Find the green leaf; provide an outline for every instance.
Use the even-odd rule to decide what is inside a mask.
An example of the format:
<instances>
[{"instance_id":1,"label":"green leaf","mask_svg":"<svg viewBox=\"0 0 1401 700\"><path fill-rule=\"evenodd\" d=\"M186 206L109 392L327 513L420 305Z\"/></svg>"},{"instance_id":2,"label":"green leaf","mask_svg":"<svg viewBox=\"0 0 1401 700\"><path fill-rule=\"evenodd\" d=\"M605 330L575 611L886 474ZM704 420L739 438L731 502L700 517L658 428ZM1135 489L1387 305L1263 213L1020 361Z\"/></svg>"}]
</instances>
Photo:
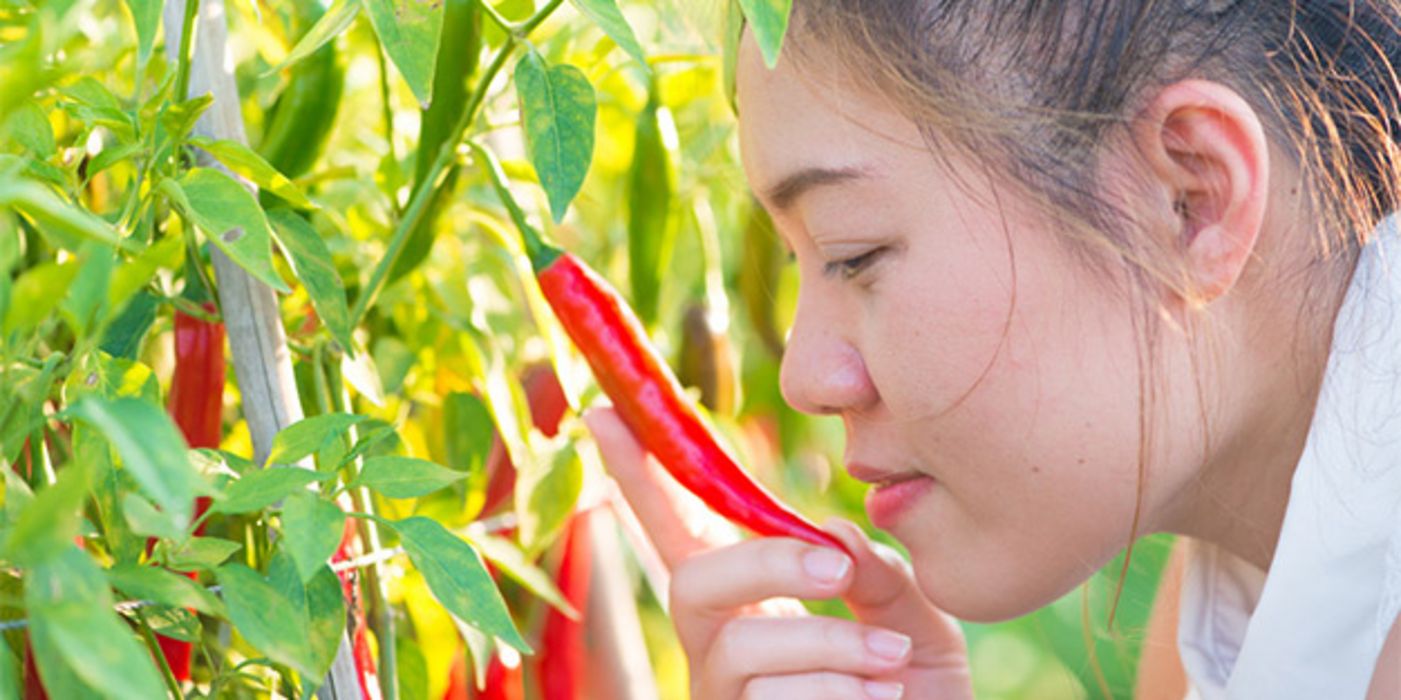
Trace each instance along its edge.
<instances>
[{"instance_id":1,"label":"green leaf","mask_svg":"<svg viewBox=\"0 0 1401 700\"><path fill-rule=\"evenodd\" d=\"M321 450L328 441L338 438L352 426L366 420L366 416L344 413L330 413L304 419L288 426L279 432L275 437L266 464L293 464Z\"/></svg>"},{"instance_id":2,"label":"green leaf","mask_svg":"<svg viewBox=\"0 0 1401 700\"><path fill-rule=\"evenodd\" d=\"M788 26L792 0L739 0L742 11L750 26L761 51L765 64L772 70L776 65Z\"/></svg>"},{"instance_id":3,"label":"green leaf","mask_svg":"<svg viewBox=\"0 0 1401 700\"><path fill-rule=\"evenodd\" d=\"M355 484L367 487L391 498L415 498L436 491L464 478L464 474L421 459L397 456L380 456L366 461Z\"/></svg>"},{"instance_id":4,"label":"green leaf","mask_svg":"<svg viewBox=\"0 0 1401 700\"><path fill-rule=\"evenodd\" d=\"M573 0L576 7L593 21L626 52L631 56L646 70L650 70L645 54L631 27L619 9L616 0Z\"/></svg>"},{"instance_id":5,"label":"green leaf","mask_svg":"<svg viewBox=\"0 0 1401 700\"><path fill-rule=\"evenodd\" d=\"M335 475L292 466L282 467L271 467L245 474L227 488L223 499L213 502L212 511L219 513L234 514L258 511L304 489L310 484L334 479Z\"/></svg>"},{"instance_id":6,"label":"green leaf","mask_svg":"<svg viewBox=\"0 0 1401 700\"><path fill-rule=\"evenodd\" d=\"M280 72L301 61L315 52L324 45L346 30L351 24L360 10L360 0L336 0L307 32L282 62L266 72L264 76Z\"/></svg>"},{"instance_id":7,"label":"green leaf","mask_svg":"<svg viewBox=\"0 0 1401 700\"><path fill-rule=\"evenodd\" d=\"M200 477L189 462L186 443L168 415L157 406L135 398L104 399L96 397L85 397L67 410L70 414L94 426L106 436L122 458L123 466L153 501L166 513L180 530L187 527L192 516L194 498L200 486Z\"/></svg>"},{"instance_id":8,"label":"green leaf","mask_svg":"<svg viewBox=\"0 0 1401 700\"><path fill-rule=\"evenodd\" d=\"M420 0L363 0L380 43L409 86L421 106L426 107L432 100L432 85L443 15L442 2L427 2Z\"/></svg>"},{"instance_id":9,"label":"green leaf","mask_svg":"<svg viewBox=\"0 0 1401 700\"><path fill-rule=\"evenodd\" d=\"M4 514L4 520L7 524L15 521L29 504L33 502L34 496L33 492L17 471L18 467L16 464L13 468L3 470L3 476L5 489L3 502Z\"/></svg>"},{"instance_id":10,"label":"green leaf","mask_svg":"<svg viewBox=\"0 0 1401 700\"><path fill-rule=\"evenodd\" d=\"M141 700L165 696L166 690L148 651L133 638L130 628L116 616L110 591L100 569L89 556L70 545L49 562L35 567L30 571L25 589L25 600L33 633L42 637L84 684L99 689L108 697Z\"/></svg>"},{"instance_id":11,"label":"green leaf","mask_svg":"<svg viewBox=\"0 0 1401 700\"><path fill-rule=\"evenodd\" d=\"M5 135L28 150L32 155L40 159L47 159L56 153L55 139L51 125L43 109L34 100L25 100L10 117L3 130Z\"/></svg>"},{"instance_id":12,"label":"green leaf","mask_svg":"<svg viewBox=\"0 0 1401 700\"><path fill-rule=\"evenodd\" d=\"M502 640L523 653L530 654L531 650L516 628L500 594L476 551L464 541L449 532L438 522L422 517L411 517L400 521L382 521L396 530L413 564L420 572L437 600L453 615L464 622Z\"/></svg>"},{"instance_id":13,"label":"green leaf","mask_svg":"<svg viewBox=\"0 0 1401 700\"><path fill-rule=\"evenodd\" d=\"M292 180L280 172L259 154L243 144L233 140L218 140L205 137L194 137L189 142L209 153L234 172L248 179L260 188L271 192L286 200L297 208L314 209L315 206Z\"/></svg>"},{"instance_id":14,"label":"green leaf","mask_svg":"<svg viewBox=\"0 0 1401 700\"><path fill-rule=\"evenodd\" d=\"M576 451L570 446L566 445L555 451L550 459L527 462L525 466L519 465L515 494L515 505L519 520L519 539L527 552L538 553L548 544L572 514L583 484L583 468Z\"/></svg>"},{"instance_id":15,"label":"green leaf","mask_svg":"<svg viewBox=\"0 0 1401 700\"><path fill-rule=\"evenodd\" d=\"M147 608L145 614L146 620L156 634L174 639L195 643L201 641L201 625L198 615L182 607L176 608L158 605Z\"/></svg>"},{"instance_id":16,"label":"green leaf","mask_svg":"<svg viewBox=\"0 0 1401 700\"><path fill-rule=\"evenodd\" d=\"M464 392L453 392L443 398L444 444L448 467L473 475L482 473L494 437L494 428L490 411L477 395Z\"/></svg>"},{"instance_id":17,"label":"green leaf","mask_svg":"<svg viewBox=\"0 0 1401 700\"><path fill-rule=\"evenodd\" d=\"M116 262L113 251L109 248L90 243L84 245L80 255L82 270L75 280L60 307L63 317L78 337L85 336L89 328L98 323L105 314L109 280Z\"/></svg>"},{"instance_id":18,"label":"green leaf","mask_svg":"<svg viewBox=\"0 0 1401 700\"><path fill-rule=\"evenodd\" d=\"M418 644L409 636L399 635L396 639L395 651L396 657L396 671L399 696L402 700L429 700L429 677L426 659Z\"/></svg>"},{"instance_id":19,"label":"green leaf","mask_svg":"<svg viewBox=\"0 0 1401 700\"><path fill-rule=\"evenodd\" d=\"M304 584L286 551L280 550L273 555L267 579L271 586L290 601L302 620L301 627L311 652L310 661L316 672L309 680L320 681L330 669L346 626L345 597L338 577L325 563L321 564Z\"/></svg>"},{"instance_id":20,"label":"green leaf","mask_svg":"<svg viewBox=\"0 0 1401 700\"><path fill-rule=\"evenodd\" d=\"M529 155L547 195L554 221L561 221L568 206L580 189L593 158L596 105L593 88L581 70L569 65L549 66L537 51L526 52L517 64L514 74Z\"/></svg>"},{"instance_id":21,"label":"green leaf","mask_svg":"<svg viewBox=\"0 0 1401 700\"><path fill-rule=\"evenodd\" d=\"M21 667L21 660L14 652L5 638L0 635L0 697L13 698L21 698L21 675L19 671ZM426 691L422 697L426 697Z\"/></svg>"},{"instance_id":22,"label":"green leaf","mask_svg":"<svg viewBox=\"0 0 1401 700\"><path fill-rule=\"evenodd\" d=\"M38 327L42 322L50 317L54 310L65 297L80 267L76 260L70 259L61 264L54 262L43 262L24 272L14 284L10 292L11 301L4 319L4 329L7 334L14 333L24 334Z\"/></svg>"},{"instance_id":23,"label":"green leaf","mask_svg":"<svg viewBox=\"0 0 1401 700\"><path fill-rule=\"evenodd\" d=\"M353 349L352 324L343 282L332 261L331 254L320 234L310 223L295 212L285 209L277 209L268 213L277 239L286 254L296 276L304 285L318 315L337 342L348 352Z\"/></svg>"},{"instance_id":24,"label":"green leaf","mask_svg":"<svg viewBox=\"0 0 1401 700\"><path fill-rule=\"evenodd\" d=\"M105 170L121 162L132 158L142 153L147 146L140 141L136 141L103 148L99 153L90 160L86 169L86 175L89 180Z\"/></svg>"},{"instance_id":25,"label":"green leaf","mask_svg":"<svg viewBox=\"0 0 1401 700\"><path fill-rule=\"evenodd\" d=\"M178 571L199 570L213 570L242 548L238 543L218 538L208 537L190 537L179 549L169 550L165 560L166 565Z\"/></svg>"},{"instance_id":26,"label":"green leaf","mask_svg":"<svg viewBox=\"0 0 1401 700\"><path fill-rule=\"evenodd\" d=\"M38 228L47 234L56 233L129 249L135 247L133 243L123 239L111 225L83 209L63 201L48 187L29 180L11 180L7 182L0 178L0 210L12 207L34 220Z\"/></svg>"},{"instance_id":27,"label":"green leaf","mask_svg":"<svg viewBox=\"0 0 1401 700\"><path fill-rule=\"evenodd\" d=\"M191 608L207 615L223 618L228 615L223 603L206 589L188 577L176 574L161 568L147 565L125 564L106 570L106 578L113 587L132 599L150 601L174 607Z\"/></svg>"},{"instance_id":28,"label":"green leaf","mask_svg":"<svg viewBox=\"0 0 1401 700\"><path fill-rule=\"evenodd\" d=\"M128 492L121 499L122 510L125 521L135 534L166 539L174 541L180 539L184 533L167 515L158 510L147 500L134 493Z\"/></svg>"},{"instance_id":29,"label":"green leaf","mask_svg":"<svg viewBox=\"0 0 1401 700\"><path fill-rule=\"evenodd\" d=\"M186 100L166 103L162 108L159 117L159 123L165 130L166 143L162 144L162 149L168 149L170 145L169 140L185 138L194 127L200 117L212 104L213 98L211 94L206 93Z\"/></svg>"},{"instance_id":30,"label":"green leaf","mask_svg":"<svg viewBox=\"0 0 1401 700\"><path fill-rule=\"evenodd\" d=\"M251 275L279 291L290 292L273 267L271 245L272 234L264 213L251 193L236 181L220 171L209 168L193 168L179 180L162 180L160 187L185 218L201 229L208 239Z\"/></svg>"},{"instance_id":31,"label":"green leaf","mask_svg":"<svg viewBox=\"0 0 1401 700\"><path fill-rule=\"evenodd\" d=\"M485 534L469 534L468 539L482 554L488 560L508 576L518 582L533 594L540 598L570 617L576 617L578 613L567 601L550 576L541 568L533 564L521 549L508 539Z\"/></svg>"},{"instance_id":32,"label":"green leaf","mask_svg":"<svg viewBox=\"0 0 1401 700\"><path fill-rule=\"evenodd\" d=\"M282 543L294 562L303 582L309 581L336 552L343 535L346 515L338 505L313 494L297 492L288 496L283 506L281 516Z\"/></svg>"},{"instance_id":33,"label":"green leaf","mask_svg":"<svg viewBox=\"0 0 1401 700\"><path fill-rule=\"evenodd\" d=\"M184 260L185 246L181 237L172 235L164 238L150 246L136 257L117 267L113 273L107 291L107 301L111 309L118 308L145 286L163 269L172 270L178 269Z\"/></svg>"},{"instance_id":34,"label":"green leaf","mask_svg":"<svg viewBox=\"0 0 1401 700\"><path fill-rule=\"evenodd\" d=\"M316 653L307 632L305 622L307 618L287 596L269 583L255 571L241 564L234 563L218 567L218 578L223 587L222 594L231 620L238 631L252 646L274 661L284 664L309 677L318 678Z\"/></svg>"},{"instance_id":35,"label":"green leaf","mask_svg":"<svg viewBox=\"0 0 1401 700\"><path fill-rule=\"evenodd\" d=\"M138 63L144 64L150 56L156 35L160 26L163 2L156 0L125 0L132 14L138 39Z\"/></svg>"},{"instance_id":36,"label":"green leaf","mask_svg":"<svg viewBox=\"0 0 1401 700\"><path fill-rule=\"evenodd\" d=\"M46 562L65 550L79 533L81 522L81 508L90 487L95 464L90 451L94 444L106 449L101 439L95 439L76 445L79 449L75 457L88 458L60 471L56 481L38 492L33 499L19 514L14 524L6 533L5 557L23 565Z\"/></svg>"}]
</instances>

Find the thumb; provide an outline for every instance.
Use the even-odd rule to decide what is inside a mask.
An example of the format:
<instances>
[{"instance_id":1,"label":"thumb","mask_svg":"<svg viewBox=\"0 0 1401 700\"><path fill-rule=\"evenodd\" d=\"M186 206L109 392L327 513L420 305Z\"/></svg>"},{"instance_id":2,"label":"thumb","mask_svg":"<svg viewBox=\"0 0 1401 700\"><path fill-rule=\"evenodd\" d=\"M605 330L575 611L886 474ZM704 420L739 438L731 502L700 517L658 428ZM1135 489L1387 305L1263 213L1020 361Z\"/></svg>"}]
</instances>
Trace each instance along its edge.
<instances>
[{"instance_id":1,"label":"thumb","mask_svg":"<svg viewBox=\"0 0 1401 700\"><path fill-rule=\"evenodd\" d=\"M918 588L908 563L899 553L887 546L872 542L861 529L849 521L833 519L824 528L843 542L853 557L854 571L852 582L842 597L857 619L865 623L898 631L910 636L912 641L911 665L929 668L944 666L965 667L967 655L965 639L956 619L935 607Z\"/></svg>"}]
</instances>

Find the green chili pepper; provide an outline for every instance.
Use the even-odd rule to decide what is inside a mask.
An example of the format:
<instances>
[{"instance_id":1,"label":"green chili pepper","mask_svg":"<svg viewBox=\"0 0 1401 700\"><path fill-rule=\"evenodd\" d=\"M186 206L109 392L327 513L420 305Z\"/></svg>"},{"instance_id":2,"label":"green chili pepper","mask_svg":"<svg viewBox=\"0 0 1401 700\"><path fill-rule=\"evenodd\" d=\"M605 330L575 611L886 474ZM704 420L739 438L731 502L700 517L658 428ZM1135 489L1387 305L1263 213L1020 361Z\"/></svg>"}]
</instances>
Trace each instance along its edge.
<instances>
[{"instance_id":1,"label":"green chili pepper","mask_svg":"<svg viewBox=\"0 0 1401 700\"><path fill-rule=\"evenodd\" d=\"M270 110L258 150L268 162L289 178L295 178L307 173L318 160L334 125L339 106L345 78L344 69L333 42L328 42L314 53L293 66L289 80ZM310 29L323 12L318 2L297 3L301 9L295 20L295 27L299 35Z\"/></svg>"},{"instance_id":2,"label":"green chili pepper","mask_svg":"<svg viewBox=\"0 0 1401 700\"><path fill-rule=\"evenodd\" d=\"M425 180L435 159L468 103L468 81L476 70L481 48L481 16L477 0L447 0L445 7L439 49L434 76L433 97L431 105L421 113L421 134L416 157L414 189L419 189L430 185ZM426 259L432 247L436 232L434 224L440 212L449 201L459 171L455 165L449 169L443 185L434 196L418 225L410 234L388 277L389 284L409 273Z\"/></svg>"},{"instance_id":3,"label":"green chili pepper","mask_svg":"<svg viewBox=\"0 0 1401 700\"><path fill-rule=\"evenodd\" d=\"M656 83L654 78L649 85L648 103L638 117L635 130L635 145L628 190L629 217L628 222L629 271L633 305L643 323L650 327L657 322L661 280L670 263L675 235L669 214L676 183L675 160L678 138L669 110L661 104Z\"/></svg>"}]
</instances>

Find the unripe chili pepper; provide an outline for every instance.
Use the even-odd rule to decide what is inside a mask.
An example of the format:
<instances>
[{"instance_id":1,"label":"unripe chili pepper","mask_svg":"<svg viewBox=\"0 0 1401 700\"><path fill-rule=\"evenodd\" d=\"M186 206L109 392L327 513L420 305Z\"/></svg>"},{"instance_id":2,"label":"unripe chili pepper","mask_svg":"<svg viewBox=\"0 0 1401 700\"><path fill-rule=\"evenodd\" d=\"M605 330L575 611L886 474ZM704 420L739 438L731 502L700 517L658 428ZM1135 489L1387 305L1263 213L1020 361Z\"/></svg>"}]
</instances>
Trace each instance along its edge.
<instances>
[{"instance_id":1,"label":"unripe chili pepper","mask_svg":"<svg viewBox=\"0 0 1401 700\"><path fill-rule=\"evenodd\" d=\"M344 69L333 42L328 43L290 68L289 80L269 111L258 151L272 165L289 178L295 178L307 173L317 161L332 130L340 103L345 80ZM303 2L294 4L297 8L294 26L300 35L310 29L323 12L321 2Z\"/></svg>"},{"instance_id":2,"label":"unripe chili pepper","mask_svg":"<svg viewBox=\"0 0 1401 700\"><path fill-rule=\"evenodd\" d=\"M585 651L583 615L588 603L591 572L589 511L575 513L568 526L556 580L556 584L564 598L579 614L578 619L572 619L553 607L548 610L543 628L539 656L540 681L543 700L579 700L584 697L587 686L588 663Z\"/></svg>"},{"instance_id":3,"label":"unripe chili pepper","mask_svg":"<svg viewBox=\"0 0 1401 700\"><path fill-rule=\"evenodd\" d=\"M468 104L467 82L475 72L481 51L482 20L478 0L447 0L444 7L440 38L440 45L435 66L432 104L421 112L421 133L416 155L414 190L431 185L427 180L432 165ZM429 203L424 215L409 236L388 277L389 284L410 272L426 259L432 247L437 231L435 224L441 211L449 201L456 181L458 168L454 165L449 168L446 178Z\"/></svg>"},{"instance_id":4,"label":"unripe chili pepper","mask_svg":"<svg viewBox=\"0 0 1401 700\"><path fill-rule=\"evenodd\" d=\"M222 411L226 365L224 356L225 328L221 322L202 319L177 311L174 320L175 367L168 399L171 416L191 448L218 448L221 439ZM175 678L182 682L190 680L192 642L156 635L159 645ZM210 505L208 497L196 500L195 516L200 517ZM206 302L202 305L206 313L216 314L217 310L213 303Z\"/></svg>"},{"instance_id":5,"label":"unripe chili pepper","mask_svg":"<svg viewBox=\"0 0 1401 700\"><path fill-rule=\"evenodd\" d=\"M531 226L506 185L506 178L494 156L474 142L471 146L485 164L495 188L521 232L539 286L559 321L589 364L598 383L634 436L678 482L725 518L760 535L796 537L815 544L845 549L839 541L784 505L739 467L734 458L724 449L684 393L669 367L650 343L640 323L616 289L572 254L545 243Z\"/></svg>"},{"instance_id":6,"label":"unripe chili pepper","mask_svg":"<svg viewBox=\"0 0 1401 700\"><path fill-rule=\"evenodd\" d=\"M775 313L775 299L783 264L783 253L782 245L773 230L771 221L762 207L753 205L744 233L744 256L739 276L739 289L750 324L768 351L775 357L782 357L785 341Z\"/></svg>"},{"instance_id":7,"label":"unripe chili pepper","mask_svg":"<svg viewBox=\"0 0 1401 700\"><path fill-rule=\"evenodd\" d=\"M629 276L634 310L645 325L652 326L657 320L661 282L670 263L674 245L675 227L670 225L670 211L676 180L674 156L679 144L676 129L669 110L661 104L656 82L654 78L649 82L648 101L636 120L634 153L629 177L628 196L629 217L628 224Z\"/></svg>"},{"instance_id":8,"label":"unripe chili pepper","mask_svg":"<svg viewBox=\"0 0 1401 700\"><path fill-rule=\"evenodd\" d=\"M535 428L548 437L556 436L562 418L569 407L567 398L552 367L547 362L529 367L521 379ZM514 489L516 470L499 436L494 436L492 448L485 467L488 477L482 513L490 514L500 505L508 501Z\"/></svg>"},{"instance_id":9,"label":"unripe chili pepper","mask_svg":"<svg viewBox=\"0 0 1401 700\"><path fill-rule=\"evenodd\" d=\"M731 414L735 407L735 366L734 349L724 328L715 323L712 312L706 304L697 302L689 305L683 319L681 346L677 367L679 379L683 385L700 389L700 403L713 413Z\"/></svg>"}]
</instances>

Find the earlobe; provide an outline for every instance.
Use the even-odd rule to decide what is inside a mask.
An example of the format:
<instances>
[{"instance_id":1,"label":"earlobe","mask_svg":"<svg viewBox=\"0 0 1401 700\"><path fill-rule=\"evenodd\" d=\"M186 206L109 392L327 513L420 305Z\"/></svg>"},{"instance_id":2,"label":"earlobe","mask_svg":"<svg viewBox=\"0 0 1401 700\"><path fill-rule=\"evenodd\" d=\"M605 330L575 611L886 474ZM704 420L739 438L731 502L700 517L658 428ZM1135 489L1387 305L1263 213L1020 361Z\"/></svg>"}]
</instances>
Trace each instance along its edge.
<instances>
[{"instance_id":1,"label":"earlobe","mask_svg":"<svg viewBox=\"0 0 1401 700\"><path fill-rule=\"evenodd\" d=\"M1172 246L1180 252L1188 288L1179 290L1185 301L1204 306L1234 288L1254 250L1264 219L1269 190L1269 153L1263 126L1254 109L1236 92L1223 84L1191 79L1162 88L1134 125L1133 136L1144 157L1155 188L1171 206L1160 215L1173 222L1170 228L1178 234Z\"/></svg>"}]
</instances>

